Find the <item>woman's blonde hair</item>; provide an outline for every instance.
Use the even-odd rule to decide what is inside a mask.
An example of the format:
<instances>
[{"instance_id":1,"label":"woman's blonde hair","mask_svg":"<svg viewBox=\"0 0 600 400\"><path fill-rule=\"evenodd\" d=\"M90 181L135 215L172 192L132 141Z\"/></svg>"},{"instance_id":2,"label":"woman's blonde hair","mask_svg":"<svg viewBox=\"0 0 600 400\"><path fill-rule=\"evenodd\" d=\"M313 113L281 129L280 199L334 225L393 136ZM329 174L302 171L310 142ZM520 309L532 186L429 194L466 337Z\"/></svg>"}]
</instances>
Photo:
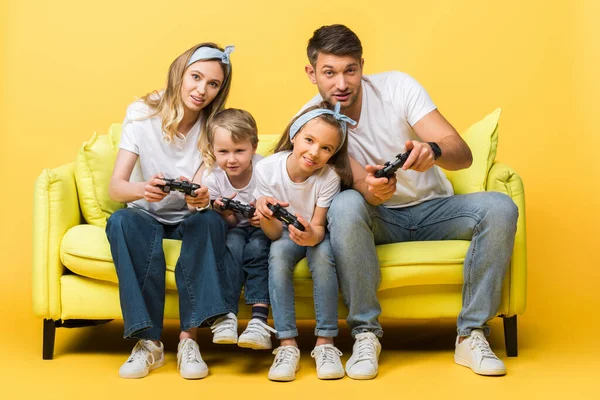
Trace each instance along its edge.
<instances>
[{"instance_id":1,"label":"woman's blonde hair","mask_svg":"<svg viewBox=\"0 0 600 400\"><path fill-rule=\"evenodd\" d=\"M218 49L223 52L223 48L211 42L206 42L195 45L176 58L170 65L166 86L163 92L153 91L142 97L141 100L156 111L148 117L159 115L161 117L163 133L167 142L171 142L176 138L184 138L178 131L178 127L184 116L184 108L181 90L184 74L188 66L187 65L193 53L200 47L209 47ZM207 122L213 115L222 110L224 106L229 93L232 77L232 68L231 64L226 65L220 62L224 75L224 81L216 97L207 105L201 110L199 118L201 118L200 139L206 134L206 126Z\"/></svg>"},{"instance_id":2,"label":"woman's blonde hair","mask_svg":"<svg viewBox=\"0 0 600 400\"><path fill-rule=\"evenodd\" d=\"M215 130L220 127L230 132L233 142L237 143L249 141L255 149L258 144L258 135L256 121L249 112L240 109L231 108L222 110L217 113L209 120L206 131L206 135L202 137L198 147L202 154L203 160L208 168L212 168L216 160L214 153L214 138Z\"/></svg>"},{"instance_id":3,"label":"woman's blonde hair","mask_svg":"<svg viewBox=\"0 0 600 400\"><path fill-rule=\"evenodd\" d=\"M331 165L339 176L341 180L342 190L351 188L353 184L353 177L348 154L348 141L347 138L337 152L326 163ZM275 153L283 151L293 150L293 144L290 138L290 129L294 122L303 115L313 110L322 108L334 111L334 107L327 101L323 101L315 106L309 107L295 117L288 125L274 150ZM332 126L337 128L340 140L344 139L344 134L340 122L332 114L322 114L315 117ZM298 133L302 131L302 127Z\"/></svg>"}]
</instances>

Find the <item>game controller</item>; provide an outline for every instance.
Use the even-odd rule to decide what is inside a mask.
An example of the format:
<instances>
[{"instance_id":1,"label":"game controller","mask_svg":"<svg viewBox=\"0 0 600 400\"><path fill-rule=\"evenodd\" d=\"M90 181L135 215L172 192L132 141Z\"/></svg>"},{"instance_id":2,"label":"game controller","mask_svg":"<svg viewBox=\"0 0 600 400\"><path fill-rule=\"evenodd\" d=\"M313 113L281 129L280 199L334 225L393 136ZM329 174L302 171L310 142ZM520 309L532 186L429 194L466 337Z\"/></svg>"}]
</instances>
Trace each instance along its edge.
<instances>
[{"instance_id":1,"label":"game controller","mask_svg":"<svg viewBox=\"0 0 600 400\"><path fill-rule=\"evenodd\" d=\"M244 217L249 219L253 217L255 213L255 207L227 197L222 197L220 201L224 204L218 208L222 211L230 210L240 214Z\"/></svg>"},{"instance_id":2,"label":"game controller","mask_svg":"<svg viewBox=\"0 0 600 400\"><path fill-rule=\"evenodd\" d=\"M298 230L305 231L305 227L299 222L297 218L280 205L276 204L267 203L267 207L273 212L273 216L279 220L289 225L291 225L298 229Z\"/></svg>"},{"instance_id":3,"label":"game controller","mask_svg":"<svg viewBox=\"0 0 600 400\"><path fill-rule=\"evenodd\" d=\"M389 161L385 163L383 168L377 171L374 175L376 178L380 178L384 177L389 179L394 176L396 171L402 167L408 158L412 150L407 151L407 152L397 155L395 160L392 162Z\"/></svg>"},{"instance_id":4,"label":"game controller","mask_svg":"<svg viewBox=\"0 0 600 400\"><path fill-rule=\"evenodd\" d=\"M192 197L196 197L195 190L200 188L202 186L191 182L176 180L177 179L161 178L167 183L164 185L156 185L156 187L160 188L163 192L168 193L172 191L177 191L182 192L191 196Z\"/></svg>"}]
</instances>

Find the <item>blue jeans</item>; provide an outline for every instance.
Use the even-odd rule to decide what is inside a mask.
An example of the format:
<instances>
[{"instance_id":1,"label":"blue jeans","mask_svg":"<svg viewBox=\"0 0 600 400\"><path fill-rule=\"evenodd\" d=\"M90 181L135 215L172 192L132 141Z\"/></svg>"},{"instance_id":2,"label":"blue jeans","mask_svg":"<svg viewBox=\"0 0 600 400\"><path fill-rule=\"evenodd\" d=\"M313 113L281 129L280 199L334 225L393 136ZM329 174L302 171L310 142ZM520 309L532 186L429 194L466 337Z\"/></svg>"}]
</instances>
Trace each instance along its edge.
<instances>
[{"instance_id":1,"label":"blue jeans","mask_svg":"<svg viewBox=\"0 0 600 400\"><path fill-rule=\"evenodd\" d=\"M216 212L209 210L193 214L177 225L161 224L144 211L134 208L124 208L111 215L106 226L106 231L118 277L121 307L124 321L124 337L159 340L162 332L164 312L166 263L163 248L163 239L175 239L182 240L181 252L175 268L175 275L179 298L180 326L183 331L206 324L207 319L233 311L227 303L222 288L227 279L224 266L230 257L225 244L227 226L225 222Z\"/></svg>"},{"instance_id":2,"label":"blue jeans","mask_svg":"<svg viewBox=\"0 0 600 400\"><path fill-rule=\"evenodd\" d=\"M463 271L462 309L457 319L457 331L460 336L469 335L472 329L483 329L485 334L490 334L486 322L495 316L500 304L503 279L509 265L513 248L518 210L511 198L499 192L482 192L430 200L414 206L395 209L369 205L359 192L352 190L346 190L335 197L328 212L328 226L343 298L349 310L347 321L354 337L359 332L370 331L381 337L383 332L378 320L381 310L377 297L377 289L380 283L381 275L375 245L409 241L446 240L470 240L471 244L465 257Z\"/></svg>"},{"instance_id":3,"label":"blue jeans","mask_svg":"<svg viewBox=\"0 0 600 400\"><path fill-rule=\"evenodd\" d=\"M288 230L284 228L281 238L271 244L269 256L269 290L275 328L279 339L288 339L298 336L296 324L294 298L293 275L296 263L306 256L313 281L313 291L316 319L315 335L321 337L334 337L338 335L338 318L337 314L338 292L338 284L336 270L328 235L326 235L322 242L313 247L300 246L290 239Z\"/></svg>"},{"instance_id":4,"label":"blue jeans","mask_svg":"<svg viewBox=\"0 0 600 400\"><path fill-rule=\"evenodd\" d=\"M234 263L229 269L230 279L227 289L228 293L227 296L230 303L234 303L237 310L241 289L244 285L244 295L246 304L269 304L268 267L268 260L271 241L263 232L259 227L248 226L246 227L236 227L229 230L227 234L227 246L232 256Z\"/></svg>"}]
</instances>

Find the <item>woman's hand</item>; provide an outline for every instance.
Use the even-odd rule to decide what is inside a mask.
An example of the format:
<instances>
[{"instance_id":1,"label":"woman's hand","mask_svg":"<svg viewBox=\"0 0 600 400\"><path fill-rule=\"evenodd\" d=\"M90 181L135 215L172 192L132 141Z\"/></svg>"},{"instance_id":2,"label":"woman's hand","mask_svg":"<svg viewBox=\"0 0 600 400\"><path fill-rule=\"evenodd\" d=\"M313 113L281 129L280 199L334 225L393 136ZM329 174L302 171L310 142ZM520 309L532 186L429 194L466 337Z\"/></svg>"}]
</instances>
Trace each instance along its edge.
<instances>
[{"instance_id":1,"label":"woman's hand","mask_svg":"<svg viewBox=\"0 0 600 400\"><path fill-rule=\"evenodd\" d=\"M151 179L145 183L143 198L150 203L155 202L159 202L165 198L169 193L165 193L161 188L157 187L157 185L164 185L167 183L163 180L164 176L162 173L154 174Z\"/></svg>"},{"instance_id":2,"label":"woman's hand","mask_svg":"<svg viewBox=\"0 0 600 400\"><path fill-rule=\"evenodd\" d=\"M191 207L196 208L202 208L206 207L209 203L209 198L208 187L202 186L194 191L195 196L193 197L189 195L185 194L185 200L187 204ZM180 175L180 180L190 182L189 178Z\"/></svg>"}]
</instances>

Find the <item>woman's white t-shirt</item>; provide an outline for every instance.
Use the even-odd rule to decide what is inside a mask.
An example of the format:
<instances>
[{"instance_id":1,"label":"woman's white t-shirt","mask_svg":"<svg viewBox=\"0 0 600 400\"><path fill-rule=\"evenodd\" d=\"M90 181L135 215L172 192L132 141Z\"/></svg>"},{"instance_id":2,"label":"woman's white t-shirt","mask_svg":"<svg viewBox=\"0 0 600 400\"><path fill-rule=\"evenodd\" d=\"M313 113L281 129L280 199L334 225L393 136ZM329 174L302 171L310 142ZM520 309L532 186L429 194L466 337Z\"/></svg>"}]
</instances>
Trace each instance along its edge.
<instances>
[{"instance_id":1,"label":"woman's white t-shirt","mask_svg":"<svg viewBox=\"0 0 600 400\"><path fill-rule=\"evenodd\" d=\"M274 154L260 161L256 166L255 172L256 178L256 198L263 196L269 196L284 202L289 202L288 212L301 215L306 221L310 222L316 206L328 208L335 195L340 192L341 179L330 165L326 165L301 183L294 183L288 175L286 163L291 151L283 151Z\"/></svg>"},{"instance_id":2,"label":"woman's white t-shirt","mask_svg":"<svg viewBox=\"0 0 600 400\"><path fill-rule=\"evenodd\" d=\"M176 138L169 144L164 138L160 116L147 117L155 111L142 101L136 101L128 107L122 130L121 139L119 147L139 156L129 182L142 182L147 181L154 175L162 172L166 178L178 179L182 176L192 179L202 163L201 153L197 148L200 129L200 118L187 134L184 139ZM128 203L128 207L132 207L142 209L151 215L158 221L165 224L174 224L178 223L191 214L184 199L184 193L173 191L161 201L149 203L144 198Z\"/></svg>"}]
</instances>

